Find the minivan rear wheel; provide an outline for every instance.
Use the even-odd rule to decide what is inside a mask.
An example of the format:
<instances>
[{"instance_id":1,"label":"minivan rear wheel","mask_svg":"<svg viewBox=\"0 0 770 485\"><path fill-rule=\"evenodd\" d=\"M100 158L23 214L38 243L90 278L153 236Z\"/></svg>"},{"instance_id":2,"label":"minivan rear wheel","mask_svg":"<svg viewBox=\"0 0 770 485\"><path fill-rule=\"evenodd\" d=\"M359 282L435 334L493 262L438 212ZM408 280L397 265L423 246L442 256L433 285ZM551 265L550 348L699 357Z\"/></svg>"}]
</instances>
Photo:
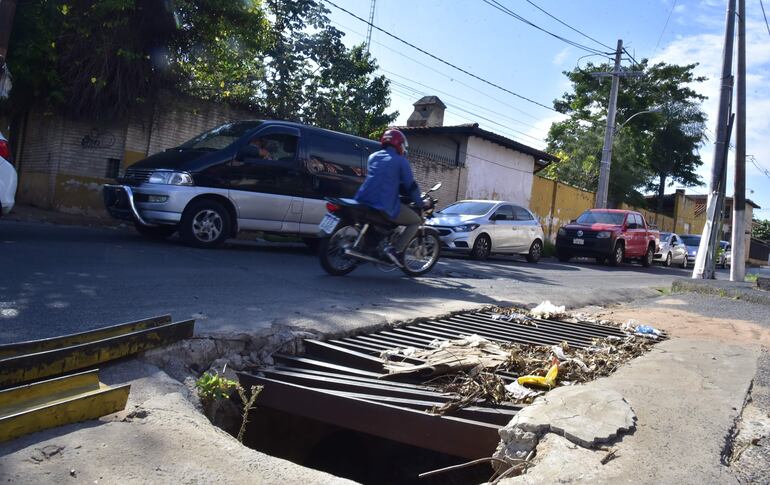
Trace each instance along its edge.
<instances>
[{"instance_id":1,"label":"minivan rear wheel","mask_svg":"<svg viewBox=\"0 0 770 485\"><path fill-rule=\"evenodd\" d=\"M230 214L222 204L213 200L201 200L190 203L183 213L179 229L181 239L188 245L203 248L214 248L222 245L229 236L231 229L231 221Z\"/></svg>"}]
</instances>

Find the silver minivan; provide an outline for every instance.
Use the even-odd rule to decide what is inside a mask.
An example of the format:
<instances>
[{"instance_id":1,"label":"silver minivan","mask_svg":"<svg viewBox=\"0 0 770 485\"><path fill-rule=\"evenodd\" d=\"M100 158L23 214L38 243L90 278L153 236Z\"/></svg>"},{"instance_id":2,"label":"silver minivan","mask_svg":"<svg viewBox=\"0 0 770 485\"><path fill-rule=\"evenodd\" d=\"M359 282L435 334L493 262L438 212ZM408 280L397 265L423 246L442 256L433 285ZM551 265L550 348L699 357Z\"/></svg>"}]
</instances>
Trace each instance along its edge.
<instances>
[{"instance_id":1,"label":"silver minivan","mask_svg":"<svg viewBox=\"0 0 770 485\"><path fill-rule=\"evenodd\" d=\"M311 247L317 241L318 225L326 212L324 197L352 197L365 178L368 156L381 148L376 141L292 122L255 120L228 123L208 131L179 146L151 156L128 167L116 183L104 185L105 208L113 217L133 222L138 232L147 238L166 239L176 232L185 243L200 247L216 247L243 229L302 237Z\"/></svg>"}]
</instances>

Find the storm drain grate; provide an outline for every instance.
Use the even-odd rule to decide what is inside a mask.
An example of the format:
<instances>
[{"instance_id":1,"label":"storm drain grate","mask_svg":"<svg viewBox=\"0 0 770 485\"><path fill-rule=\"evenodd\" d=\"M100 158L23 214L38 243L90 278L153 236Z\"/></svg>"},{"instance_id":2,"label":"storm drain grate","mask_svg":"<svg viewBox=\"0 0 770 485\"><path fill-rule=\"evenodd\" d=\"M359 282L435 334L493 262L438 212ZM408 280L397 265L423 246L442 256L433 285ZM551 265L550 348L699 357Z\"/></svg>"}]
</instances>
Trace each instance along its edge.
<instances>
[{"instance_id":1,"label":"storm drain grate","mask_svg":"<svg viewBox=\"0 0 770 485\"><path fill-rule=\"evenodd\" d=\"M427 350L435 340L451 340L476 334L494 342L542 345L554 345L566 341L572 348L588 347L595 338L626 337L620 329L586 322L574 323L531 318L527 323L505 320L490 312L474 312L328 341L305 340L305 354L300 356L274 355L276 363L273 367L259 369L252 373L239 373L243 386L264 385L256 405L270 408L404 443L464 458L473 459L491 455L498 443L498 431L524 406L515 404L492 405L481 401L441 416L430 414L427 410L454 400L455 396L432 387L425 379L414 375L389 376L379 355L384 350L408 347ZM499 371L497 375L507 383L519 376ZM412 358L406 361L419 365L424 361Z\"/></svg>"}]
</instances>

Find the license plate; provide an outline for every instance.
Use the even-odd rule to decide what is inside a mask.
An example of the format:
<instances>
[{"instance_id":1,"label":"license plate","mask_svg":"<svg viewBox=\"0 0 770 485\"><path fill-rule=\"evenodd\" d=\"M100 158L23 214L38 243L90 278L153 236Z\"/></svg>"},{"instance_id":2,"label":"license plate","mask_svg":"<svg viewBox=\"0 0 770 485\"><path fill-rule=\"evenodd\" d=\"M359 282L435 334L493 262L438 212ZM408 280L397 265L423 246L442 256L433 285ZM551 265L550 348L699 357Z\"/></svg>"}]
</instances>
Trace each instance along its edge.
<instances>
[{"instance_id":1,"label":"license plate","mask_svg":"<svg viewBox=\"0 0 770 485\"><path fill-rule=\"evenodd\" d=\"M339 222L339 218L331 214L326 214L322 220L319 225L319 229L326 234L332 234L334 230Z\"/></svg>"},{"instance_id":2,"label":"license plate","mask_svg":"<svg viewBox=\"0 0 770 485\"><path fill-rule=\"evenodd\" d=\"M584 239L574 238L573 240L573 244L576 245L584 245Z\"/></svg>"}]
</instances>

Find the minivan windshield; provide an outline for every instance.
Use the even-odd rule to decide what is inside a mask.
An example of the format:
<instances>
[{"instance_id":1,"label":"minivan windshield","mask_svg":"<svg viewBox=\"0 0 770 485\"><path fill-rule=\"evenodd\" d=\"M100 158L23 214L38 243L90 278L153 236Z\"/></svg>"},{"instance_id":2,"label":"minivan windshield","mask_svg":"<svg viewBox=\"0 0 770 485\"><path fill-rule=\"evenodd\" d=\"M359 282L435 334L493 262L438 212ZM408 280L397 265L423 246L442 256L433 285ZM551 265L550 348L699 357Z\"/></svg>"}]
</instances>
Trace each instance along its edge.
<instances>
[{"instance_id":1,"label":"minivan windshield","mask_svg":"<svg viewBox=\"0 0 770 485\"><path fill-rule=\"evenodd\" d=\"M701 236L697 235L682 235L684 236L680 236L681 240L688 246L699 246L701 238Z\"/></svg>"},{"instance_id":2,"label":"minivan windshield","mask_svg":"<svg viewBox=\"0 0 770 485\"><path fill-rule=\"evenodd\" d=\"M580 215L576 221L579 224L596 224L594 223L605 224L622 225L625 217L625 213L619 212L620 213L612 212L597 212L587 211Z\"/></svg>"},{"instance_id":3,"label":"minivan windshield","mask_svg":"<svg viewBox=\"0 0 770 485\"><path fill-rule=\"evenodd\" d=\"M460 215L483 215L489 212L494 205L493 203L479 202L460 202L453 204L440 211L441 214Z\"/></svg>"},{"instance_id":4,"label":"minivan windshield","mask_svg":"<svg viewBox=\"0 0 770 485\"><path fill-rule=\"evenodd\" d=\"M225 124L199 135L178 147L179 149L196 150L219 150L225 148L233 143L247 133L260 125L262 121L244 121Z\"/></svg>"}]
</instances>

